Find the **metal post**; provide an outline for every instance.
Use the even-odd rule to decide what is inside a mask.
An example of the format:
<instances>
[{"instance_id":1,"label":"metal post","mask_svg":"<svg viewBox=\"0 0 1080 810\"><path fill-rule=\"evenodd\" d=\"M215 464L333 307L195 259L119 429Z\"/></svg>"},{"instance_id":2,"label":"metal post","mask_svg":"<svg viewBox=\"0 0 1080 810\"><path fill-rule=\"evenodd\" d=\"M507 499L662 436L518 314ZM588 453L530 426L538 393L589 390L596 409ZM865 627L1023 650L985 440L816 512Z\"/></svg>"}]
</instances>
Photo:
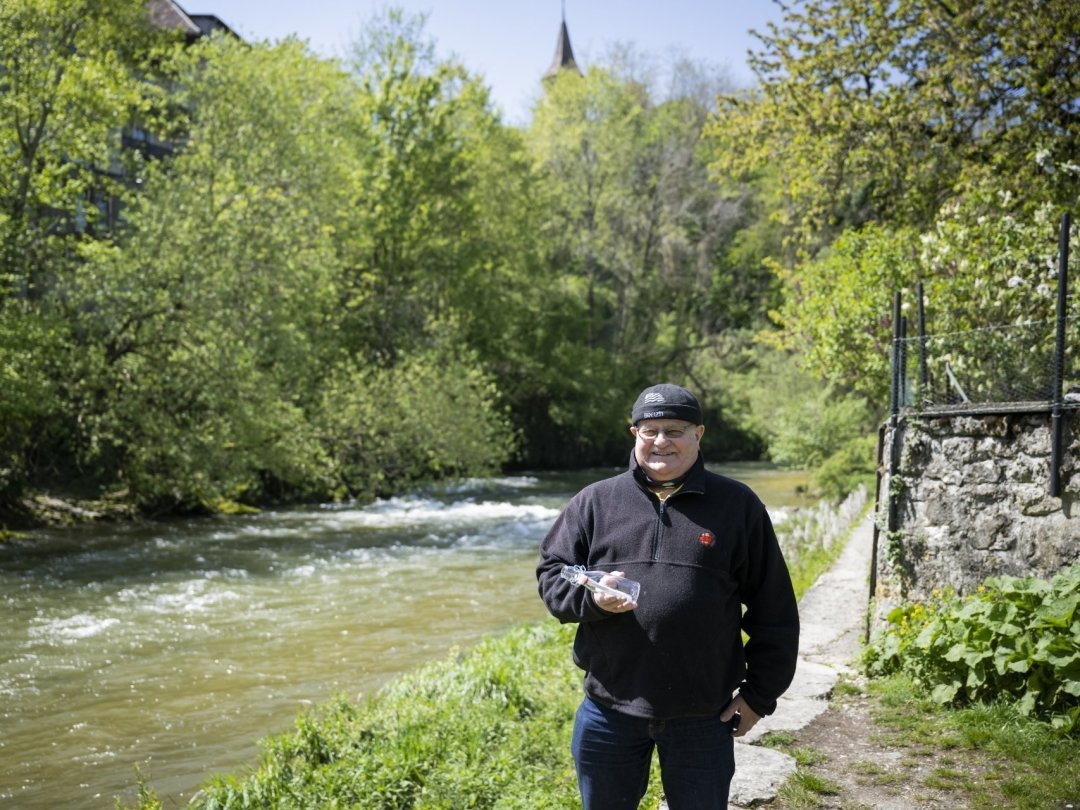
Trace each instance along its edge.
<instances>
[{"instance_id":1,"label":"metal post","mask_svg":"<svg viewBox=\"0 0 1080 810\"><path fill-rule=\"evenodd\" d=\"M905 407L912 405L911 393L909 389L908 378L908 320L906 316L902 316L900 321L901 329L900 334L901 338L900 343L900 404Z\"/></svg>"},{"instance_id":2,"label":"metal post","mask_svg":"<svg viewBox=\"0 0 1080 810\"><path fill-rule=\"evenodd\" d=\"M899 412L901 398L900 391L902 383L901 372L901 337L902 333L901 316L901 294L897 291L894 295L892 320L893 330L890 409L891 418L895 420Z\"/></svg>"},{"instance_id":3,"label":"metal post","mask_svg":"<svg viewBox=\"0 0 1080 810\"><path fill-rule=\"evenodd\" d=\"M873 522L872 543L869 582L869 599L873 600L876 595L877 583L878 555L880 528L880 521L876 513ZM883 456L885 436L885 425L879 426L877 444L874 504L875 513L880 507L881 484L883 473ZM870 640L870 622L868 621L863 640L868 644Z\"/></svg>"},{"instance_id":4,"label":"metal post","mask_svg":"<svg viewBox=\"0 0 1080 810\"><path fill-rule=\"evenodd\" d=\"M921 393L924 403L927 395L929 383L927 341L926 334L925 303L923 282L919 282L917 286L918 308L918 325L920 341L920 383Z\"/></svg>"},{"instance_id":5,"label":"metal post","mask_svg":"<svg viewBox=\"0 0 1080 810\"><path fill-rule=\"evenodd\" d=\"M1067 290L1067 273L1069 246L1069 234L1071 222L1070 214L1067 212L1062 216L1059 239L1059 262L1053 390L1052 391L1053 400L1051 418L1050 496L1060 497L1060 472L1062 452L1062 413Z\"/></svg>"},{"instance_id":6,"label":"metal post","mask_svg":"<svg viewBox=\"0 0 1080 810\"><path fill-rule=\"evenodd\" d=\"M890 445L887 530L890 534L898 530L898 499L895 493L894 479L899 469L899 414L901 398L900 390L903 384L902 367L902 348L903 320L901 316L901 294L897 291L894 295L893 308L892 386L890 408Z\"/></svg>"}]
</instances>

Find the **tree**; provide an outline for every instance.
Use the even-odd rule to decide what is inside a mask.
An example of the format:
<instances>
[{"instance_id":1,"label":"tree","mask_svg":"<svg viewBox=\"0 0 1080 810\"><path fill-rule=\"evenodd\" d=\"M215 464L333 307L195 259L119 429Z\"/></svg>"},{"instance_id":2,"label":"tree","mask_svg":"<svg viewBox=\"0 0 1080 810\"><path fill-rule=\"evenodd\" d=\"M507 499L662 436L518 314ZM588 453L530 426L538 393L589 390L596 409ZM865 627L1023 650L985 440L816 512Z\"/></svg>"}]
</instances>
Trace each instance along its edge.
<instances>
[{"instance_id":1,"label":"tree","mask_svg":"<svg viewBox=\"0 0 1080 810\"><path fill-rule=\"evenodd\" d=\"M713 75L682 62L671 83L676 95L654 98L649 71L623 50L615 54L614 69L592 67L583 77L567 71L548 83L526 137L540 184L544 248L549 266L561 280L568 312L572 300L579 313L569 317L564 334L576 353L577 368L563 383L566 402L580 402L581 391L573 391L569 380L579 380L594 395L593 420L571 409L577 430L593 437L614 437L609 426L625 415L625 393L660 375L686 380L694 373L696 353L707 346L712 335L752 317L743 306L763 289L750 280L756 271L745 273L747 299L714 290L735 275L728 250L742 214L742 197L731 197L707 176L707 154L699 138L709 110L707 93L698 91L715 84Z\"/></svg>"},{"instance_id":2,"label":"tree","mask_svg":"<svg viewBox=\"0 0 1080 810\"><path fill-rule=\"evenodd\" d=\"M1053 213L1075 205L1080 195L1080 169L1074 158L1080 146L1080 12L1074 3L1057 0L1034 4L1005 0L960 3L913 0L889 3L807 0L788 8L782 23L771 26L752 62L761 84L752 95L725 98L708 131L716 147L713 171L726 182L754 181L774 173L784 181L769 215L783 230L787 248L776 260L786 299L778 311L784 346L803 351L813 369L882 403L887 386L887 352L892 329L889 300L900 289L911 302L917 282L924 282L934 308L934 329L969 328L977 319L1030 317L1046 304L1034 267L1045 267ZM1011 283L1018 275L1032 282Z\"/></svg>"},{"instance_id":3,"label":"tree","mask_svg":"<svg viewBox=\"0 0 1080 810\"><path fill-rule=\"evenodd\" d=\"M868 4L847 0L806 0L788 9L782 22L760 36L762 46L751 62L760 84L752 96L726 98L709 131L718 142L716 171L737 177L767 165L781 166L786 180L786 209L777 211L804 248L812 252L829 243L840 230L873 221L920 228L928 227L943 204L970 189L985 186L1013 192L1014 205L1074 205L1080 185L1075 159L1080 133L1079 9L1067 0L1033 4L1009 0L957 3L922 0Z\"/></svg>"},{"instance_id":4,"label":"tree","mask_svg":"<svg viewBox=\"0 0 1080 810\"><path fill-rule=\"evenodd\" d=\"M6 0L0 6L0 501L11 501L34 474L54 474L73 429L65 417L58 382L64 371L71 324L57 309L58 291L78 269L78 248L92 232L101 232L97 202L131 197L121 169L138 163L138 155L121 152L119 134L134 118L153 119L158 87L145 80L146 57L167 43L167 35L148 26L141 0Z\"/></svg>"},{"instance_id":5,"label":"tree","mask_svg":"<svg viewBox=\"0 0 1080 810\"><path fill-rule=\"evenodd\" d=\"M346 217L348 165L338 160L350 94L348 78L331 63L313 58L294 40L272 48L219 37L177 53L169 66L179 107L188 110L185 147L172 159L144 167L144 194L128 209L125 236L118 245L89 244L83 252L86 262L66 292L79 337L78 361L65 396L74 422L82 427L78 457L103 482L118 474L134 499L151 508L192 508L219 502L326 490L330 479L327 461L304 409L318 401L316 386L326 364L336 356L335 316L340 268L334 227Z\"/></svg>"},{"instance_id":6,"label":"tree","mask_svg":"<svg viewBox=\"0 0 1080 810\"><path fill-rule=\"evenodd\" d=\"M478 216L475 188L479 181L478 159L498 122L490 108L487 89L453 60L440 60L423 32L424 19L393 10L370 22L353 49L351 65L357 90L353 140L352 216L348 226L348 296L344 304L352 315L347 325L356 348L372 352L370 359L389 364L428 339L430 325L456 320L458 304L466 299L472 272L486 260L477 236Z\"/></svg>"},{"instance_id":7,"label":"tree","mask_svg":"<svg viewBox=\"0 0 1080 810\"><path fill-rule=\"evenodd\" d=\"M143 3L136 0L109 2L102 0L7 0L0 8L0 296L40 297L46 293L51 279L70 252L71 243L99 214L90 202L93 192L100 197L125 193L116 171L120 158L120 132L133 118L150 116L156 89L140 75L145 59L166 36L149 28Z\"/></svg>"}]
</instances>

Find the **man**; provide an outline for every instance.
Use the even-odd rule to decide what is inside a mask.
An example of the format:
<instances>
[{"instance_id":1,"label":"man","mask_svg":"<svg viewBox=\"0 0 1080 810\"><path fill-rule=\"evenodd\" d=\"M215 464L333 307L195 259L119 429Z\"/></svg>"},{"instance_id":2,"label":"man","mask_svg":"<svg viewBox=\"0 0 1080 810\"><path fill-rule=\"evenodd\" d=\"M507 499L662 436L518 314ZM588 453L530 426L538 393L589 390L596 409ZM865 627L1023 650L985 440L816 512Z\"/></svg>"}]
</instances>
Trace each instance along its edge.
<instances>
[{"instance_id":1,"label":"man","mask_svg":"<svg viewBox=\"0 0 1080 810\"><path fill-rule=\"evenodd\" d=\"M630 431L636 439L628 471L588 486L569 501L540 546L539 591L550 612L562 622L579 622L574 648L574 662L585 671L585 697L576 715L572 747L584 810L633 810L646 792L653 748L658 749L663 787L670 810L725 809L734 768L733 737L745 735L764 715L771 713L794 675L799 633L797 605L787 569L764 505L747 486L706 470L699 448L704 429L699 401L686 389L669 383L646 387L633 405ZM564 565L579 565L641 582L637 603L581 587L560 575Z\"/></svg>"}]
</instances>

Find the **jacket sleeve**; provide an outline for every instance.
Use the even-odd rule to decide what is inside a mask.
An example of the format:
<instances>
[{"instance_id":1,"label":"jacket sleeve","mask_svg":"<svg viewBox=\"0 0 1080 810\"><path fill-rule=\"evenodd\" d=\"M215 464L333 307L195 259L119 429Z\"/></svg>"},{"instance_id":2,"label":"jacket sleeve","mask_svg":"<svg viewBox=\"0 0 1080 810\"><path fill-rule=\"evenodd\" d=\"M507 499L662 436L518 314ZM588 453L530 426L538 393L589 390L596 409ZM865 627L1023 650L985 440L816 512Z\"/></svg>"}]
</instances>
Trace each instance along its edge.
<instances>
[{"instance_id":1,"label":"jacket sleeve","mask_svg":"<svg viewBox=\"0 0 1080 810\"><path fill-rule=\"evenodd\" d=\"M771 522L763 506L754 516L748 530L747 563L740 578L740 597L745 607L741 626L748 638L745 648L746 678L739 688L740 693L755 712L764 716L775 711L778 698L790 685L795 673L799 641L799 623L798 608L789 573Z\"/></svg>"},{"instance_id":2,"label":"jacket sleeve","mask_svg":"<svg viewBox=\"0 0 1080 810\"><path fill-rule=\"evenodd\" d=\"M589 539L580 519L581 499L580 494L572 500L558 517L542 542L540 548L540 558L536 569L539 593L550 613L562 623L594 621L612 616L595 605L589 591L563 578L561 572L564 565L588 565Z\"/></svg>"}]
</instances>

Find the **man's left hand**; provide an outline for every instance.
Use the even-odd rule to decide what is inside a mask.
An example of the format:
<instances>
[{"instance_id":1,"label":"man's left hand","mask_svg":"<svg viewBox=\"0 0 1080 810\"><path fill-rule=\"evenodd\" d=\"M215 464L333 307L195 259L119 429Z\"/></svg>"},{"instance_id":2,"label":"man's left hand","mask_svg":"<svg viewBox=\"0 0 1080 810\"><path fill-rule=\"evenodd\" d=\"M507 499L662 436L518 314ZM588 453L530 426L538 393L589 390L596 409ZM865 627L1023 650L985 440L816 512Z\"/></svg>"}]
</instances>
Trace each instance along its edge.
<instances>
[{"instance_id":1,"label":"man's left hand","mask_svg":"<svg viewBox=\"0 0 1080 810\"><path fill-rule=\"evenodd\" d=\"M752 710L741 695L737 695L719 716L722 721L727 722L739 714L738 726L732 730L733 737L740 737L745 735L761 720L761 716Z\"/></svg>"}]
</instances>

